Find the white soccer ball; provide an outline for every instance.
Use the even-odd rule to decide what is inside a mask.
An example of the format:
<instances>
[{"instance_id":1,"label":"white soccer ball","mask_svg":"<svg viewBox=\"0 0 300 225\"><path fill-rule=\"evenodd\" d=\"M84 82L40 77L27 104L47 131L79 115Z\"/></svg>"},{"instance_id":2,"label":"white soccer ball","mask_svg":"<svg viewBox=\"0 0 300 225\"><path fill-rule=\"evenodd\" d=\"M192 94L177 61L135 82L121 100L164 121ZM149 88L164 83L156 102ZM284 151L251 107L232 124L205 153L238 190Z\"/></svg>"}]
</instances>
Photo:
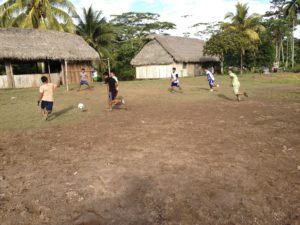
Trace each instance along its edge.
<instances>
[{"instance_id":1,"label":"white soccer ball","mask_svg":"<svg viewBox=\"0 0 300 225\"><path fill-rule=\"evenodd\" d=\"M83 103L79 103L78 106L78 108L82 110L84 108L84 104Z\"/></svg>"}]
</instances>

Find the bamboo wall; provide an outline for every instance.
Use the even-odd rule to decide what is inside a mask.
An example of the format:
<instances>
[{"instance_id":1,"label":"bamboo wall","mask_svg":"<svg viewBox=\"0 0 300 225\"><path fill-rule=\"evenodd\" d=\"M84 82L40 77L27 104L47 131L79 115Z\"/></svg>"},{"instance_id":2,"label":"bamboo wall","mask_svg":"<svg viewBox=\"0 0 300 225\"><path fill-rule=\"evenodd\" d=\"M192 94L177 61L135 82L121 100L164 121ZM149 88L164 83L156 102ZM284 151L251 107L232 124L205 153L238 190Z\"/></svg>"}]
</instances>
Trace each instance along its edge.
<instances>
[{"instance_id":1,"label":"bamboo wall","mask_svg":"<svg viewBox=\"0 0 300 225\"><path fill-rule=\"evenodd\" d=\"M89 82L91 82L93 81L92 76L92 68L90 63L88 62L68 62L67 66L68 66L67 70L68 76L68 80L69 84L74 84L78 83L79 84L80 80L81 76L80 78L81 69L84 68L85 68L85 72L87 73Z\"/></svg>"},{"instance_id":2,"label":"bamboo wall","mask_svg":"<svg viewBox=\"0 0 300 225\"><path fill-rule=\"evenodd\" d=\"M187 64L186 68L184 69L182 63L173 63L175 64L165 65L157 65L137 66L136 69L136 79L151 79L166 78L170 78L170 76L172 72L172 68L175 67L179 75L179 77L185 77L189 75L195 76L194 75L194 64Z\"/></svg>"},{"instance_id":3,"label":"bamboo wall","mask_svg":"<svg viewBox=\"0 0 300 225\"><path fill-rule=\"evenodd\" d=\"M18 88L39 87L41 84L41 77L44 76L48 77L49 81L49 82L54 83L58 85L60 84L60 74L58 73L54 73L50 74L50 77L49 74L31 74L17 75L13 75L14 87L17 88ZM0 88L7 88L9 87L7 77L6 75L2 75L1 77L0 75Z\"/></svg>"},{"instance_id":4,"label":"bamboo wall","mask_svg":"<svg viewBox=\"0 0 300 225\"><path fill-rule=\"evenodd\" d=\"M9 87L8 82L7 76L5 75L1 75L0 78L0 89L4 88L8 88Z\"/></svg>"}]
</instances>

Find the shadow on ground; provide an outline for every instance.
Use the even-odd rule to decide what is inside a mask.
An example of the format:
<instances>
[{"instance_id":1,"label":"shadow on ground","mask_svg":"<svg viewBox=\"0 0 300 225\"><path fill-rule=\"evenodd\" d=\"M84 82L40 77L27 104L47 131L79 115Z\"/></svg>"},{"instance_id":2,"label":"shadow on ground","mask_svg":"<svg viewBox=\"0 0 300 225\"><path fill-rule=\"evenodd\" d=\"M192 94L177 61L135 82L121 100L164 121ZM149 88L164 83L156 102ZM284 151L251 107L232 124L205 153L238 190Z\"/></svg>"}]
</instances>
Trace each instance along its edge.
<instances>
[{"instance_id":1,"label":"shadow on ground","mask_svg":"<svg viewBox=\"0 0 300 225\"><path fill-rule=\"evenodd\" d=\"M230 98L227 96L223 94L218 94L217 96L220 98L230 101L234 101L234 99Z\"/></svg>"}]
</instances>

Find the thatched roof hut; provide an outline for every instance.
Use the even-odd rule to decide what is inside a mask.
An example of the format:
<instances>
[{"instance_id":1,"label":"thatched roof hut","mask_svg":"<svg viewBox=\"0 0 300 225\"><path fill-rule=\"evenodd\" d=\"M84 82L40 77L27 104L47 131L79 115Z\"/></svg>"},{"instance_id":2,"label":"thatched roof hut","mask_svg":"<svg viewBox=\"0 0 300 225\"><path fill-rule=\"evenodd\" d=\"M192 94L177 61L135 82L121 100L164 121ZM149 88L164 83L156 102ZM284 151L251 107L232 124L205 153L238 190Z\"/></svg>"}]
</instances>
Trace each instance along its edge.
<instances>
[{"instance_id":1,"label":"thatched roof hut","mask_svg":"<svg viewBox=\"0 0 300 225\"><path fill-rule=\"evenodd\" d=\"M29 29L13 28L0 28L0 60L12 59L23 60L57 60L80 61L84 61L99 60L99 54L84 41L83 38L77 35L64 32L60 32L48 30Z\"/></svg>"},{"instance_id":2,"label":"thatched roof hut","mask_svg":"<svg viewBox=\"0 0 300 225\"><path fill-rule=\"evenodd\" d=\"M188 38L172 36L162 35L154 35L156 34L148 36L149 41L133 59L132 58L131 64L137 68L136 73L137 78L153 78L168 77L172 66L176 67L182 70L182 76L189 75L187 74L194 75L199 72L195 70L195 66L199 67L199 65L208 62L219 62L219 58L212 56L203 56L203 49L205 42L201 40L193 38ZM151 66L153 71L149 71L150 67ZM168 65L168 68L167 68L162 65ZM190 68L183 68L188 67Z\"/></svg>"},{"instance_id":3,"label":"thatched roof hut","mask_svg":"<svg viewBox=\"0 0 300 225\"><path fill-rule=\"evenodd\" d=\"M13 28L0 28L0 63L5 64L6 76L0 76L0 88L13 87L34 87L39 85L39 79L45 71L38 74L21 74L22 76L14 74L13 69L14 65L22 65L22 63L42 63L46 65L47 73L49 77L53 76L56 81L65 84L79 82L79 74L82 67L86 68L86 71L90 71L92 62L100 59L99 54L85 42L83 38L75 34L48 30ZM51 64L54 64L59 65L59 69L56 68L57 72L54 74L51 68Z\"/></svg>"},{"instance_id":4,"label":"thatched roof hut","mask_svg":"<svg viewBox=\"0 0 300 225\"><path fill-rule=\"evenodd\" d=\"M177 62L194 63L212 61L219 61L217 57L203 55L203 49L205 42L201 40L193 38L188 38L172 36L164 35L149 35L148 37L150 40L131 62L132 65L137 66L141 65L162 64L167 64L173 61Z\"/></svg>"}]
</instances>

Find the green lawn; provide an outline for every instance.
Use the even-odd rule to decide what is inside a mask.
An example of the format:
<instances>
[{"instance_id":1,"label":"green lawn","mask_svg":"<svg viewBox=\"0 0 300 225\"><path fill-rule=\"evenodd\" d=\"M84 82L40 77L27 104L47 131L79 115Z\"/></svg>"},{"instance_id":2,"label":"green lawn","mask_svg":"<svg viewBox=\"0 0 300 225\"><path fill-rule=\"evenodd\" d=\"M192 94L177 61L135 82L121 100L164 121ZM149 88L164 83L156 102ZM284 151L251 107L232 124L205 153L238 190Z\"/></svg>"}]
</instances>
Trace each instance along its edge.
<instances>
[{"instance_id":1,"label":"green lawn","mask_svg":"<svg viewBox=\"0 0 300 225\"><path fill-rule=\"evenodd\" d=\"M41 120L38 106L36 104L38 92L38 88L20 89L12 89L0 90L0 130L8 130L21 131L27 128L42 128L50 126L58 126L70 123L75 123L87 119L92 119L95 117L104 117L108 112L105 111L107 103L106 87L101 83L95 83L93 90L83 90L78 92L75 85L71 87L71 91L67 92L65 87L58 88L55 93L55 99L54 112L56 115L55 119L46 122ZM143 104L154 104L158 102L162 103L167 101L191 104L196 101L215 101L234 100L234 98L228 76L216 76L216 79L220 86L219 90L213 93L209 93L206 78L202 76L196 77L181 78L180 81L184 91L184 94L171 94L167 92L169 81L168 79L158 80L141 80L122 82L120 84L120 94L125 97L128 106L130 110L134 110L134 107L142 107ZM249 92L250 100L268 99L272 101L280 100L284 99L292 101L299 101L300 97L299 87L300 83L300 74L293 74L259 75L247 74L240 77L241 89ZM77 104L81 102L86 105L87 111L83 113L77 109Z\"/></svg>"}]
</instances>

